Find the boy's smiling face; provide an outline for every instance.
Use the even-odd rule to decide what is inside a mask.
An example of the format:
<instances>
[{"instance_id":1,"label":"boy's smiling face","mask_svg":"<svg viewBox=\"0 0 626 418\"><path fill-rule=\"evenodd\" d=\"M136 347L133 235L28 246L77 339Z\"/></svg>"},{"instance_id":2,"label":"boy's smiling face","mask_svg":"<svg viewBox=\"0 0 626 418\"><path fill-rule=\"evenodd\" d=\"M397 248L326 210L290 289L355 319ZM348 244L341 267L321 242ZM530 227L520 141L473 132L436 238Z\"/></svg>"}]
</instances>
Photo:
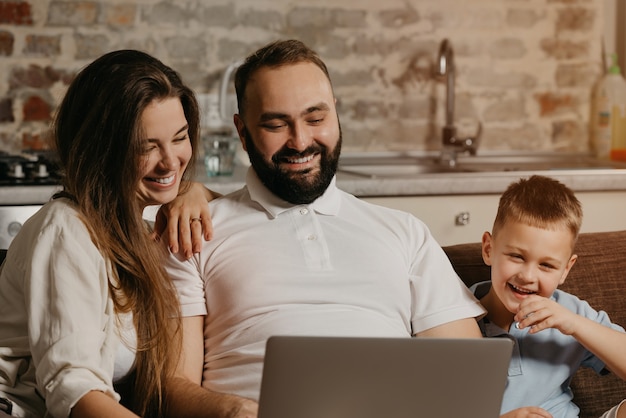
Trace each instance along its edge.
<instances>
[{"instance_id":1,"label":"boy's smiling face","mask_svg":"<svg viewBox=\"0 0 626 418\"><path fill-rule=\"evenodd\" d=\"M503 307L512 314L516 314L520 302L530 295L536 294L545 297L550 297L558 286L563 283L578 256L572 254L574 238L572 232L563 225L554 225L554 229L544 229L517 222L509 221L493 236L487 232L483 235L482 248L483 259L487 265L491 266L491 274L492 286L490 292L492 296L497 296Z\"/></svg>"}]
</instances>

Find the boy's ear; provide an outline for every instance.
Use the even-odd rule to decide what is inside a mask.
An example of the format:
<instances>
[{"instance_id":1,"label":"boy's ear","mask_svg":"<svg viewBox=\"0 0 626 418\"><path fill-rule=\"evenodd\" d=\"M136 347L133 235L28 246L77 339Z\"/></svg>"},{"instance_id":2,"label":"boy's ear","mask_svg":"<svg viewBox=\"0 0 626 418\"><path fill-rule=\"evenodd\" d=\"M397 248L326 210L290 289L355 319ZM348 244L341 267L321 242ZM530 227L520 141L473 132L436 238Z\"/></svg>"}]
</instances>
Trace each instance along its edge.
<instances>
[{"instance_id":1,"label":"boy's ear","mask_svg":"<svg viewBox=\"0 0 626 418\"><path fill-rule=\"evenodd\" d=\"M565 281L565 280L569 273L572 267L575 263L577 259L577 255L573 254L568 261L567 265L565 269L559 282L559 285L562 285Z\"/></svg>"},{"instance_id":2,"label":"boy's ear","mask_svg":"<svg viewBox=\"0 0 626 418\"><path fill-rule=\"evenodd\" d=\"M485 231L482 237L482 258L486 265L491 266L491 254L493 250L492 247L492 237L491 233Z\"/></svg>"}]
</instances>

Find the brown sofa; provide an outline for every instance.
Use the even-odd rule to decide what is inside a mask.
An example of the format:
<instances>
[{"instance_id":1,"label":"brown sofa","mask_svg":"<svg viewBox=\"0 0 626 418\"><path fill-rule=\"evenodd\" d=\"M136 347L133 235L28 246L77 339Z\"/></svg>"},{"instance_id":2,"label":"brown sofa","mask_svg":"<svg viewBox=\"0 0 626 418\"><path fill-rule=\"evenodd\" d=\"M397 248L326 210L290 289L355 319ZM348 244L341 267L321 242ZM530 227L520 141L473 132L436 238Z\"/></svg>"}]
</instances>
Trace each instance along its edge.
<instances>
[{"instance_id":1,"label":"brown sofa","mask_svg":"<svg viewBox=\"0 0 626 418\"><path fill-rule=\"evenodd\" d=\"M595 309L607 311L612 321L626 327L626 231L615 232L584 233L579 236L575 251L578 255L578 259L561 289L574 294L590 303ZM626 398L626 383L613 375L601 376L588 369L580 369L572 382L575 403L581 408L580 418L597 418L608 408ZM443 247L459 275L468 286L476 282L490 279L490 269L482 261L480 243L470 243ZM626 346L623 353L626 355Z\"/></svg>"}]
</instances>

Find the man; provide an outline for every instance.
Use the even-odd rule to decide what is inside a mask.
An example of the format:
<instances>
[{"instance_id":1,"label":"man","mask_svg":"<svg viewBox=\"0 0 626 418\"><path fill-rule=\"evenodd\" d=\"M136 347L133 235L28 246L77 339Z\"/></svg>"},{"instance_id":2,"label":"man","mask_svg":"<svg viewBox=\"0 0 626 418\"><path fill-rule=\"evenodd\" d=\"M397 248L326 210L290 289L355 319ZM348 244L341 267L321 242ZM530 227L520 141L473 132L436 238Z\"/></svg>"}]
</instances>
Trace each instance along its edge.
<instances>
[{"instance_id":1,"label":"man","mask_svg":"<svg viewBox=\"0 0 626 418\"><path fill-rule=\"evenodd\" d=\"M170 257L167 268L179 288L184 319L184 369L192 381L200 382L199 370L203 369L202 383L209 393L227 393L254 400L258 399L266 339L274 334L394 337L481 337L475 318L485 312L458 278L444 253L423 224L412 215L363 202L335 187L335 177L341 146L341 131L335 106L335 99L326 66L315 53L300 42L291 40L272 43L249 57L236 73L235 80L239 110L234 119L240 138L252 164L243 189L211 202L210 209L215 227L213 239L204 243L201 253L188 262Z\"/></svg>"}]
</instances>

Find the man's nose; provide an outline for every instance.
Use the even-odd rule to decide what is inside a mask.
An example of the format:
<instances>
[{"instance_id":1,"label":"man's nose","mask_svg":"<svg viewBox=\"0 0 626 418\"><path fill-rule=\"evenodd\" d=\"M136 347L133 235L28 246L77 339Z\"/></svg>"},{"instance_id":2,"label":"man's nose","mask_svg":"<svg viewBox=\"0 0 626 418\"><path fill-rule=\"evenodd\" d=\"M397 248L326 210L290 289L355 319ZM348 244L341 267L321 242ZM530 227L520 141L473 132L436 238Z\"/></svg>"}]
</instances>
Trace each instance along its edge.
<instances>
[{"instance_id":1,"label":"man's nose","mask_svg":"<svg viewBox=\"0 0 626 418\"><path fill-rule=\"evenodd\" d=\"M293 149L300 151L302 151L309 147L312 141L312 136L309 127L303 123L295 122L292 126L290 130L290 137L288 142L288 146Z\"/></svg>"}]
</instances>

